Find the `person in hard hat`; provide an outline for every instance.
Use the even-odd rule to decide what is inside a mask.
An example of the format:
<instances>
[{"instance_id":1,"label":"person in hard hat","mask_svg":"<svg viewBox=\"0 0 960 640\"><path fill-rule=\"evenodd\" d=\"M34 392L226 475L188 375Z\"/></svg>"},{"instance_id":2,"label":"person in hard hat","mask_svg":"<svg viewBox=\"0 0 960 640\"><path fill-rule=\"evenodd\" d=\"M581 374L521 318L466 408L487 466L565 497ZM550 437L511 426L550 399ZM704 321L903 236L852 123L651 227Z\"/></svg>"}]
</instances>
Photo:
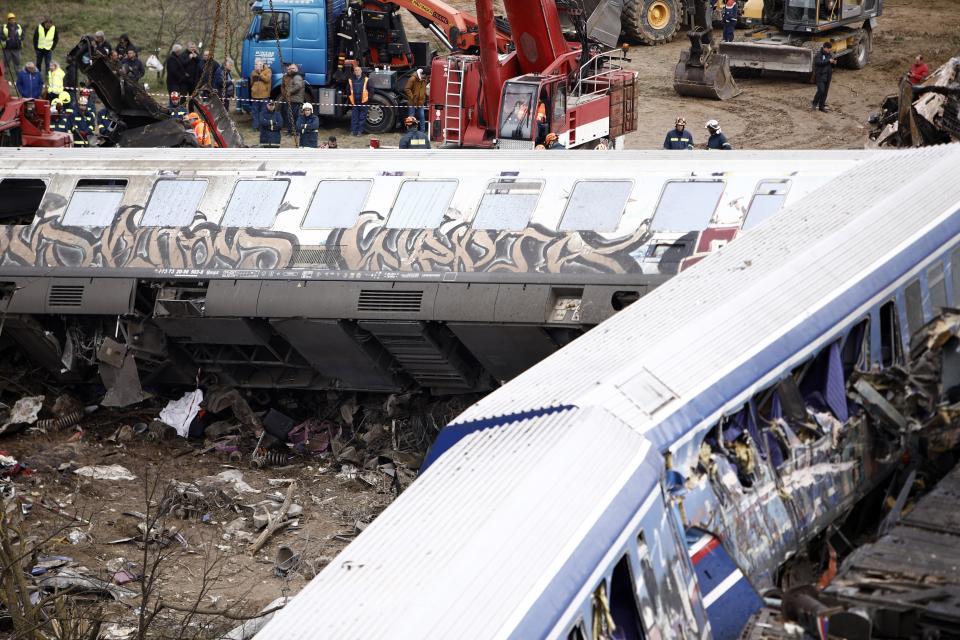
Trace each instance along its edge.
<instances>
[{"instance_id":1,"label":"person in hard hat","mask_svg":"<svg viewBox=\"0 0 960 640\"><path fill-rule=\"evenodd\" d=\"M418 68L415 73L408 80L404 92L408 102L407 115L417 118L419 131L424 132L426 127L427 83L422 68Z\"/></svg>"},{"instance_id":2,"label":"person in hard hat","mask_svg":"<svg viewBox=\"0 0 960 640\"><path fill-rule=\"evenodd\" d=\"M36 54L36 61L37 65L45 75L51 70L52 52L58 44L59 35L53 22L48 16L35 28L33 36L33 43Z\"/></svg>"},{"instance_id":3,"label":"person in hard hat","mask_svg":"<svg viewBox=\"0 0 960 640\"><path fill-rule=\"evenodd\" d=\"M182 104L180 92L172 91L169 95L168 112L171 116L180 120L188 113L186 106Z\"/></svg>"},{"instance_id":4,"label":"person in hard hat","mask_svg":"<svg viewBox=\"0 0 960 640\"><path fill-rule=\"evenodd\" d=\"M187 113L186 121L191 128L197 140L198 145L202 147L210 147L212 144L212 139L208 124L200 118L199 114L193 112Z\"/></svg>"},{"instance_id":5,"label":"person in hard hat","mask_svg":"<svg viewBox=\"0 0 960 640\"><path fill-rule=\"evenodd\" d=\"M281 141L281 132L284 126L282 114L278 111L276 102L271 100L266 103L267 105L266 111L262 114L259 122L260 128L260 146L266 148L279 148Z\"/></svg>"},{"instance_id":6,"label":"person in hard hat","mask_svg":"<svg viewBox=\"0 0 960 640\"><path fill-rule=\"evenodd\" d=\"M548 132L544 139L544 148L547 150L566 150L566 148L563 144L559 142L559 136L554 132Z\"/></svg>"},{"instance_id":7,"label":"person in hard hat","mask_svg":"<svg viewBox=\"0 0 960 640\"><path fill-rule=\"evenodd\" d=\"M305 102L301 110L301 113L297 120L297 130L299 137L299 147L308 148L318 148L318 132L320 124L319 119L313 112L313 107L311 103Z\"/></svg>"},{"instance_id":8,"label":"person in hard hat","mask_svg":"<svg viewBox=\"0 0 960 640\"><path fill-rule=\"evenodd\" d=\"M714 119L707 121L705 127L709 133L709 138L707 144L707 149L726 150L732 150L732 146L729 142L726 136L722 133L719 122Z\"/></svg>"},{"instance_id":9,"label":"person in hard hat","mask_svg":"<svg viewBox=\"0 0 960 640\"><path fill-rule=\"evenodd\" d=\"M669 150L692 150L694 147L693 135L685 129L686 123L684 117L678 117L675 122L675 127L667 133L663 144L663 148Z\"/></svg>"},{"instance_id":10,"label":"person in hard hat","mask_svg":"<svg viewBox=\"0 0 960 640\"><path fill-rule=\"evenodd\" d=\"M3 26L0 32L0 45L3 49L3 54L4 64L8 77L13 77L20 71L21 61L21 52L23 44L23 28L17 21L16 15L11 12L6 15L6 22Z\"/></svg>"},{"instance_id":11,"label":"person in hard hat","mask_svg":"<svg viewBox=\"0 0 960 640\"><path fill-rule=\"evenodd\" d=\"M58 97L64 91L65 85L65 72L56 61L49 62L49 70L46 83L47 99L52 100Z\"/></svg>"},{"instance_id":12,"label":"person in hard hat","mask_svg":"<svg viewBox=\"0 0 960 640\"><path fill-rule=\"evenodd\" d=\"M77 101L76 111L73 116L70 128L74 138L73 146L85 148L89 147L97 128L95 115L88 109L88 99L84 97L80 97Z\"/></svg>"},{"instance_id":13,"label":"person in hard hat","mask_svg":"<svg viewBox=\"0 0 960 640\"><path fill-rule=\"evenodd\" d=\"M419 130L417 119L412 116L407 116L404 121L406 132L401 138L399 144L399 149L430 149L431 147L428 136L423 132Z\"/></svg>"},{"instance_id":14,"label":"person in hard hat","mask_svg":"<svg viewBox=\"0 0 960 640\"><path fill-rule=\"evenodd\" d=\"M50 106L50 126L53 131L66 132L68 129L66 120L61 113L61 104L59 100L52 100Z\"/></svg>"},{"instance_id":15,"label":"person in hard hat","mask_svg":"<svg viewBox=\"0 0 960 640\"><path fill-rule=\"evenodd\" d=\"M723 42L734 42L735 30L739 17L739 8L735 0L726 0L722 13L723 37Z\"/></svg>"}]
</instances>

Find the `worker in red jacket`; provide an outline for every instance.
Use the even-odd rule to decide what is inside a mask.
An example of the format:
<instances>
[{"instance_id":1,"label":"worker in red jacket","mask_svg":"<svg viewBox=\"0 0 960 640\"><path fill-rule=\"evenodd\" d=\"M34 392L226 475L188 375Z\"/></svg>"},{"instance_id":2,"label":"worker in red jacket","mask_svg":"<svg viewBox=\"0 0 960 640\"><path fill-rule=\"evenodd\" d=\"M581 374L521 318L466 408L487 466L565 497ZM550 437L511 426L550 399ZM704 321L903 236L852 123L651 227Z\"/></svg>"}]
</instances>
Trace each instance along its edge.
<instances>
[{"instance_id":1,"label":"worker in red jacket","mask_svg":"<svg viewBox=\"0 0 960 640\"><path fill-rule=\"evenodd\" d=\"M925 63L922 55L917 55L910 69L908 76L909 81L913 84L918 84L925 80L929 74L929 66Z\"/></svg>"}]
</instances>

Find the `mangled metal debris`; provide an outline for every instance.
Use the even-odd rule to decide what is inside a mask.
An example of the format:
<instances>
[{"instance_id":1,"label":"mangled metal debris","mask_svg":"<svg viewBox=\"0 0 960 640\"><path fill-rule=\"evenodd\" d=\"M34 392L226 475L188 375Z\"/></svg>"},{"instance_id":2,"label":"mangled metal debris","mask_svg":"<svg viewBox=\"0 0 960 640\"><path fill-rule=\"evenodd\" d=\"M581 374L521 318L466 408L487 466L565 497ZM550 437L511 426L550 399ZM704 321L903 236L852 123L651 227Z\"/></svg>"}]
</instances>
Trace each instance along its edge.
<instances>
[{"instance_id":1,"label":"mangled metal debris","mask_svg":"<svg viewBox=\"0 0 960 640\"><path fill-rule=\"evenodd\" d=\"M870 123L874 126L869 135L868 147L915 147L960 141L960 57L954 57L938 69L921 85L913 85L905 76L900 82L898 94L884 99L880 113L871 116Z\"/></svg>"}]
</instances>

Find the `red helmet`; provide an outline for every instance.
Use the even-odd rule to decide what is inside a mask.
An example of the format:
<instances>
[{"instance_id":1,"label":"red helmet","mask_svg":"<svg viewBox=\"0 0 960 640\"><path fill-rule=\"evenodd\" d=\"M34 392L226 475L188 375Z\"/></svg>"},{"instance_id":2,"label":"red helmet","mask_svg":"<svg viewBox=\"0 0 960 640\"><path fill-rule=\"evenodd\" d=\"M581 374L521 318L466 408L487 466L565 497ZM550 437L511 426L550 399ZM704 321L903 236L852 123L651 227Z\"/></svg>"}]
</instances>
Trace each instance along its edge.
<instances>
[{"instance_id":1,"label":"red helmet","mask_svg":"<svg viewBox=\"0 0 960 640\"><path fill-rule=\"evenodd\" d=\"M169 98L171 102L177 102L180 100L180 96L179 92L175 91L171 91L169 95Z\"/></svg>"}]
</instances>

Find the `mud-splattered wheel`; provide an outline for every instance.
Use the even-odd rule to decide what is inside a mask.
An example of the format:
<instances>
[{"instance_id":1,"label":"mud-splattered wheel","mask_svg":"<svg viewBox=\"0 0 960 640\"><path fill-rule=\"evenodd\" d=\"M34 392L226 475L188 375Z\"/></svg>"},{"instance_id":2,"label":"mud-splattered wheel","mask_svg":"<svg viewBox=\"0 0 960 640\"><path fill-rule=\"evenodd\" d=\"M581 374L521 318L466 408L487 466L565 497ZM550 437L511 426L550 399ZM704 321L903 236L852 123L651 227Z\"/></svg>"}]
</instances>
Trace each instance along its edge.
<instances>
[{"instance_id":1,"label":"mud-splattered wheel","mask_svg":"<svg viewBox=\"0 0 960 640\"><path fill-rule=\"evenodd\" d=\"M653 45L669 42L675 38L679 28L682 0L625 0L622 15L622 22L625 33L630 37L642 43Z\"/></svg>"},{"instance_id":2,"label":"mud-splattered wheel","mask_svg":"<svg viewBox=\"0 0 960 640\"><path fill-rule=\"evenodd\" d=\"M867 65L872 41L872 32L868 29L866 29L853 47L851 52L839 58L838 65L850 69L858 70L863 68Z\"/></svg>"}]
</instances>

